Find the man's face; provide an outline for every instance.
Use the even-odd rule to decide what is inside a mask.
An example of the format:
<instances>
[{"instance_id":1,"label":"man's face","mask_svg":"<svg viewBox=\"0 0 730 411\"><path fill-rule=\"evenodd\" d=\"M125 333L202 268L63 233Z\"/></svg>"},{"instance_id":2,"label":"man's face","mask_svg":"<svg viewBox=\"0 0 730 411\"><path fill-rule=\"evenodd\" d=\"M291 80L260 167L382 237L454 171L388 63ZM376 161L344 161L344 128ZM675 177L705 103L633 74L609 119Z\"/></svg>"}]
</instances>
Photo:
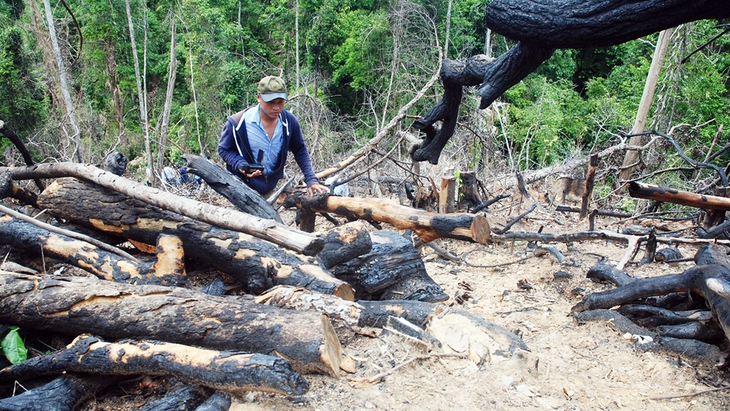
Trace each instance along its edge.
<instances>
[{"instance_id":1,"label":"man's face","mask_svg":"<svg viewBox=\"0 0 730 411\"><path fill-rule=\"evenodd\" d=\"M275 99L270 102L265 102L259 95L257 98L259 102L261 109L261 114L266 116L270 118L275 118L283 111L286 100L282 99Z\"/></svg>"}]
</instances>

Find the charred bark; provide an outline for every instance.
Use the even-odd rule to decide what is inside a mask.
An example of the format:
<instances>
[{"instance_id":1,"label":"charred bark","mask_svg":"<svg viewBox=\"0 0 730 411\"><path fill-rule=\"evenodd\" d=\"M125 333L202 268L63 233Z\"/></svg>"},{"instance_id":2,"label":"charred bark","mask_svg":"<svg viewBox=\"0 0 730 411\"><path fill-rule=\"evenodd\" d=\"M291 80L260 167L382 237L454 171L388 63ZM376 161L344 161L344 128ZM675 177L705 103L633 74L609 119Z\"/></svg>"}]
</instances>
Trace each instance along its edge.
<instances>
[{"instance_id":1,"label":"charred bark","mask_svg":"<svg viewBox=\"0 0 730 411\"><path fill-rule=\"evenodd\" d=\"M187 280L184 275L184 268L180 264L180 255L173 255L174 251L159 253L159 259L155 262L146 262L133 261L129 259L99 248L92 244L58 234L52 233L28 223L6 216L0 216L0 244L10 245L38 254L42 249L45 256L56 259L83 269L103 279L110 281L124 282L132 284L151 284L181 286L187 285Z\"/></svg>"},{"instance_id":2,"label":"charred bark","mask_svg":"<svg viewBox=\"0 0 730 411\"><path fill-rule=\"evenodd\" d=\"M203 157L190 154L186 154L184 157L187 161L188 170L193 173L199 176L214 190L230 201L235 207L244 212L253 215L274 220L282 224L281 218L274 208L259 194L245 184L239 179L209 160Z\"/></svg>"},{"instance_id":3,"label":"charred bark","mask_svg":"<svg viewBox=\"0 0 730 411\"><path fill-rule=\"evenodd\" d=\"M96 392L102 389L113 382L111 378L86 377L71 375L63 375L46 384L12 397L0 399L0 411L73 411L85 400L94 396Z\"/></svg>"},{"instance_id":4,"label":"charred bark","mask_svg":"<svg viewBox=\"0 0 730 411\"><path fill-rule=\"evenodd\" d=\"M351 284L355 290L355 298L360 299L394 299L415 300L435 302L448 299L442 288L429 277L422 259L410 240L394 232L372 232L372 250L367 254L332 267L333 274Z\"/></svg>"},{"instance_id":5,"label":"charred bark","mask_svg":"<svg viewBox=\"0 0 730 411\"><path fill-rule=\"evenodd\" d=\"M96 184L142 202L213 225L249 234L306 255L313 255L320 251L323 246L321 239L316 235L293 229L276 221L255 216L235 210L223 208L199 202L195 200L165 192L110 173L93 166L74 163L55 163L53 164L41 164L30 167L0 167L0 172L8 171L14 179L43 178L59 178L71 176Z\"/></svg>"},{"instance_id":6,"label":"charred bark","mask_svg":"<svg viewBox=\"0 0 730 411\"><path fill-rule=\"evenodd\" d=\"M712 256L717 254L711 251L706 253L698 253L697 266L690 268L679 274L666 275L657 277L637 279L615 289L588 295L584 297L582 301L574 306L571 311L575 313L584 311L608 308L623 304L636 302L648 297L657 296L678 292L685 292L689 291L702 296L727 337L730 337L730 266L718 264L704 265L703 256L707 255ZM719 247L710 244L707 248Z\"/></svg>"},{"instance_id":7,"label":"charred bark","mask_svg":"<svg viewBox=\"0 0 730 411\"><path fill-rule=\"evenodd\" d=\"M231 351L220 351L150 340L125 340L116 343L106 342L95 336L80 336L64 349L48 354L31 358L25 361L0 370L0 382L23 381L43 376L58 375L69 372L105 375L138 375L173 376L190 384L203 386L235 394L251 391L260 391L291 395L302 395L308 390L308 382L301 376L293 372L289 363L279 357L262 354L249 354Z\"/></svg>"},{"instance_id":8,"label":"charred bark","mask_svg":"<svg viewBox=\"0 0 730 411\"><path fill-rule=\"evenodd\" d=\"M730 198L700 194L669 188L643 184L636 182L629 182L629 193L631 197L653 200L661 202L665 202L690 206L700 208L726 211L730 210Z\"/></svg>"},{"instance_id":9,"label":"charred bark","mask_svg":"<svg viewBox=\"0 0 730 411\"><path fill-rule=\"evenodd\" d=\"M730 16L730 10L724 0L670 0L666 1L646 0L515 0L494 0L489 3L486 14L486 24L494 31L511 39L552 48L594 48L615 45L688 22L703 19L717 19Z\"/></svg>"},{"instance_id":10,"label":"charred bark","mask_svg":"<svg viewBox=\"0 0 730 411\"><path fill-rule=\"evenodd\" d=\"M257 304L244 296L230 296L218 297L183 288L146 285L130 285L98 280L92 277L44 277L0 272L0 323L54 332L75 336L85 333L97 334L108 340L127 338L152 339L219 350L229 350L278 355L288 360L297 373L321 373L337 375L342 349L329 320L321 314L284 310Z\"/></svg>"}]
</instances>

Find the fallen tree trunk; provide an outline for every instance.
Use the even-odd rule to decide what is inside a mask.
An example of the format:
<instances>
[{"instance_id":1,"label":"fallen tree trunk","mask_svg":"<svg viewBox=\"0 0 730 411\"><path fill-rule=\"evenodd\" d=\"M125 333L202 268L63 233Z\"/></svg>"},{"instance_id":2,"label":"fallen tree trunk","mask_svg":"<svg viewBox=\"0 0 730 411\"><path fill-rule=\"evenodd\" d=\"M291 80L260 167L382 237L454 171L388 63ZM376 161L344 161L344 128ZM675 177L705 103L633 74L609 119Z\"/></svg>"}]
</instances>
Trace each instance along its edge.
<instances>
[{"instance_id":1,"label":"fallen tree trunk","mask_svg":"<svg viewBox=\"0 0 730 411\"><path fill-rule=\"evenodd\" d=\"M276 221L282 224L281 218L274 208L270 206L266 200L259 194L245 184L238 178L209 160L203 157L190 154L187 154L182 157L187 161L188 171L200 176L206 183L210 187L227 199L237 208L246 213L264 218L271 219Z\"/></svg>"},{"instance_id":2,"label":"fallen tree trunk","mask_svg":"<svg viewBox=\"0 0 730 411\"><path fill-rule=\"evenodd\" d=\"M172 251L160 253L160 257L157 262L136 262L99 248L92 244L58 234L52 233L26 222L5 215L0 217L0 244L4 244L36 253L43 251L44 255L70 264L90 272L98 277L109 281L126 282L132 284L152 284L176 286L185 286L187 282L179 263L181 257ZM169 239L162 238L162 248Z\"/></svg>"},{"instance_id":3,"label":"fallen tree trunk","mask_svg":"<svg viewBox=\"0 0 730 411\"><path fill-rule=\"evenodd\" d=\"M699 194L663 187L638 183L639 182L629 182L629 193L631 197L646 199L690 206L699 208L726 211L730 211L730 198L721 197L710 195Z\"/></svg>"},{"instance_id":4,"label":"fallen tree trunk","mask_svg":"<svg viewBox=\"0 0 730 411\"><path fill-rule=\"evenodd\" d=\"M71 375L63 375L44 385L11 397L0 399L0 411L73 411L85 400L92 397L99 391L114 382L114 379Z\"/></svg>"},{"instance_id":5,"label":"fallen tree trunk","mask_svg":"<svg viewBox=\"0 0 730 411\"><path fill-rule=\"evenodd\" d=\"M152 245L161 233L174 235L182 240L184 251L187 256L209 264L239 280L251 294L257 294L277 284L283 284L308 287L324 293L332 293L342 297L352 299L354 295L351 287L343 281L334 277L314 260L309 260L304 256L274 245L247 234L226 230L167 211L163 210L114 191L105 190L97 185L70 178L64 178L56 181L39 196L39 204L55 216L106 232ZM351 255L343 251L346 256Z\"/></svg>"},{"instance_id":6,"label":"fallen tree trunk","mask_svg":"<svg viewBox=\"0 0 730 411\"><path fill-rule=\"evenodd\" d=\"M294 308L298 310L312 310L328 313L341 332L348 329L356 333L360 327L387 328L393 317L403 319L419 328L423 328L441 343L443 350L447 351L459 351L477 364L493 356L508 358L518 350L530 350L520 337L500 326L464 311L439 304L417 301L398 300L382 301L361 301L353 302L337 300L330 296L322 295L307 290L295 289L288 287L278 287L257 299L261 302L281 307Z\"/></svg>"},{"instance_id":7,"label":"fallen tree trunk","mask_svg":"<svg viewBox=\"0 0 730 411\"><path fill-rule=\"evenodd\" d=\"M194 219L225 228L249 234L306 255L314 255L323 248L322 240L316 235L293 229L281 223L234 210L219 207L169 193L141 184L90 165L71 163L57 163L53 164L41 164L30 167L18 167L0 168L0 173L8 171L14 180L37 178L57 178L71 176L97 184L143 202L157 206Z\"/></svg>"},{"instance_id":8,"label":"fallen tree trunk","mask_svg":"<svg viewBox=\"0 0 730 411\"><path fill-rule=\"evenodd\" d=\"M21 381L68 372L107 375L169 375L194 385L200 385L235 394L251 391L260 391L291 395L301 395L307 392L309 384L303 377L293 372L289 363L278 357L262 354L250 354L228 351L219 351L165 342L145 340L138 341L126 340L117 343L105 342L96 336L80 336L64 349L32 358L0 370L0 382Z\"/></svg>"},{"instance_id":9,"label":"fallen tree trunk","mask_svg":"<svg viewBox=\"0 0 730 411\"><path fill-rule=\"evenodd\" d=\"M299 195L289 195L284 202L285 207L297 207L306 211L335 213L351 219L359 219L390 224L399 229L409 229L416 233L423 241L428 242L440 238L450 238L486 244L490 237L489 223L484 215L463 213L447 214L440 214L401 205L391 200L385 199L370 199L343 197L327 195L311 197Z\"/></svg>"},{"instance_id":10,"label":"fallen tree trunk","mask_svg":"<svg viewBox=\"0 0 730 411\"><path fill-rule=\"evenodd\" d=\"M257 304L244 296L230 296L218 297L183 288L146 285L130 285L103 281L90 277L48 278L0 271L0 323L73 335L91 333L110 340L126 338L144 338L221 350L235 350L278 355L288 360L296 372L337 375L341 356L341 345L327 317L320 314L285 310Z\"/></svg>"}]
</instances>

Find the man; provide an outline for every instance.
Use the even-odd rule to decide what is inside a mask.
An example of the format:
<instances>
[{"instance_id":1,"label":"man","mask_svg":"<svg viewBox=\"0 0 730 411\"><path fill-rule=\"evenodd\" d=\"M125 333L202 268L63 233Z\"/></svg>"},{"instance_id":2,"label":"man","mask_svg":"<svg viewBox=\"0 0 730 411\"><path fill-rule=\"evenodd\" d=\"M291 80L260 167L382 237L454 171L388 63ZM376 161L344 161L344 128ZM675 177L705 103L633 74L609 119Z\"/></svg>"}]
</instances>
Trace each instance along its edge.
<instances>
[{"instance_id":1,"label":"man","mask_svg":"<svg viewBox=\"0 0 730 411\"><path fill-rule=\"evenodd\" d=\"M302 135L298 120L283 107L288 99L287 89L283 79L275 76L267 76L259 81L257 88L257 105L234 114L227 118L222 131L218 149L219 156L226 162L226 169L244 181L248 186L265 196L276 188L278 181L282 178L289 150L293 153L296 161L302 171L310 194L327 192L328 188L320 184L312 169L310 156Z\"/></svg>"}]
</instances>

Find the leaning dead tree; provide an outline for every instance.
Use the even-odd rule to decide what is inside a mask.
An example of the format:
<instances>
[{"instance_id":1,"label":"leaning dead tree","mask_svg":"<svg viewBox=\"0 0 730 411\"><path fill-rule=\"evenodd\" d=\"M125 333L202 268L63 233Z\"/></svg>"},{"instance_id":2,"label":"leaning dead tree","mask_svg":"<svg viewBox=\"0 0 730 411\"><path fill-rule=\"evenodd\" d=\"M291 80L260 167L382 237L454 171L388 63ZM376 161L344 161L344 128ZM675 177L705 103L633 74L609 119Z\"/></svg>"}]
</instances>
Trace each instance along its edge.
<instances>
[{"instance_id":1,"label":"leaning dead tree","mask_svg":"<svg viewBox=\"0 0 730 411\"><path fill-rule=\"evenodd\" d=\"M671 0L667 1L647 0L537 0L495 0L488 3L486 14L486 24L492 31L519 42L513 48L492 62L481 56L475 56L464 61L444 60L441 69L441 78L444 89L442 100L420 119L413 123L413 127L425 134L423 142L414 148L411 155L415 161L426 161L436 164L444 147L454 132L464 87L479 86L480 108L486 108L506 91L536 69L554 53L554 49L602 47L615 45L688 22L703 19L718 19L730 16L730 8L724 0ZM434 125L441 121L440 128Z\"/></svg>"}]
</instances>

